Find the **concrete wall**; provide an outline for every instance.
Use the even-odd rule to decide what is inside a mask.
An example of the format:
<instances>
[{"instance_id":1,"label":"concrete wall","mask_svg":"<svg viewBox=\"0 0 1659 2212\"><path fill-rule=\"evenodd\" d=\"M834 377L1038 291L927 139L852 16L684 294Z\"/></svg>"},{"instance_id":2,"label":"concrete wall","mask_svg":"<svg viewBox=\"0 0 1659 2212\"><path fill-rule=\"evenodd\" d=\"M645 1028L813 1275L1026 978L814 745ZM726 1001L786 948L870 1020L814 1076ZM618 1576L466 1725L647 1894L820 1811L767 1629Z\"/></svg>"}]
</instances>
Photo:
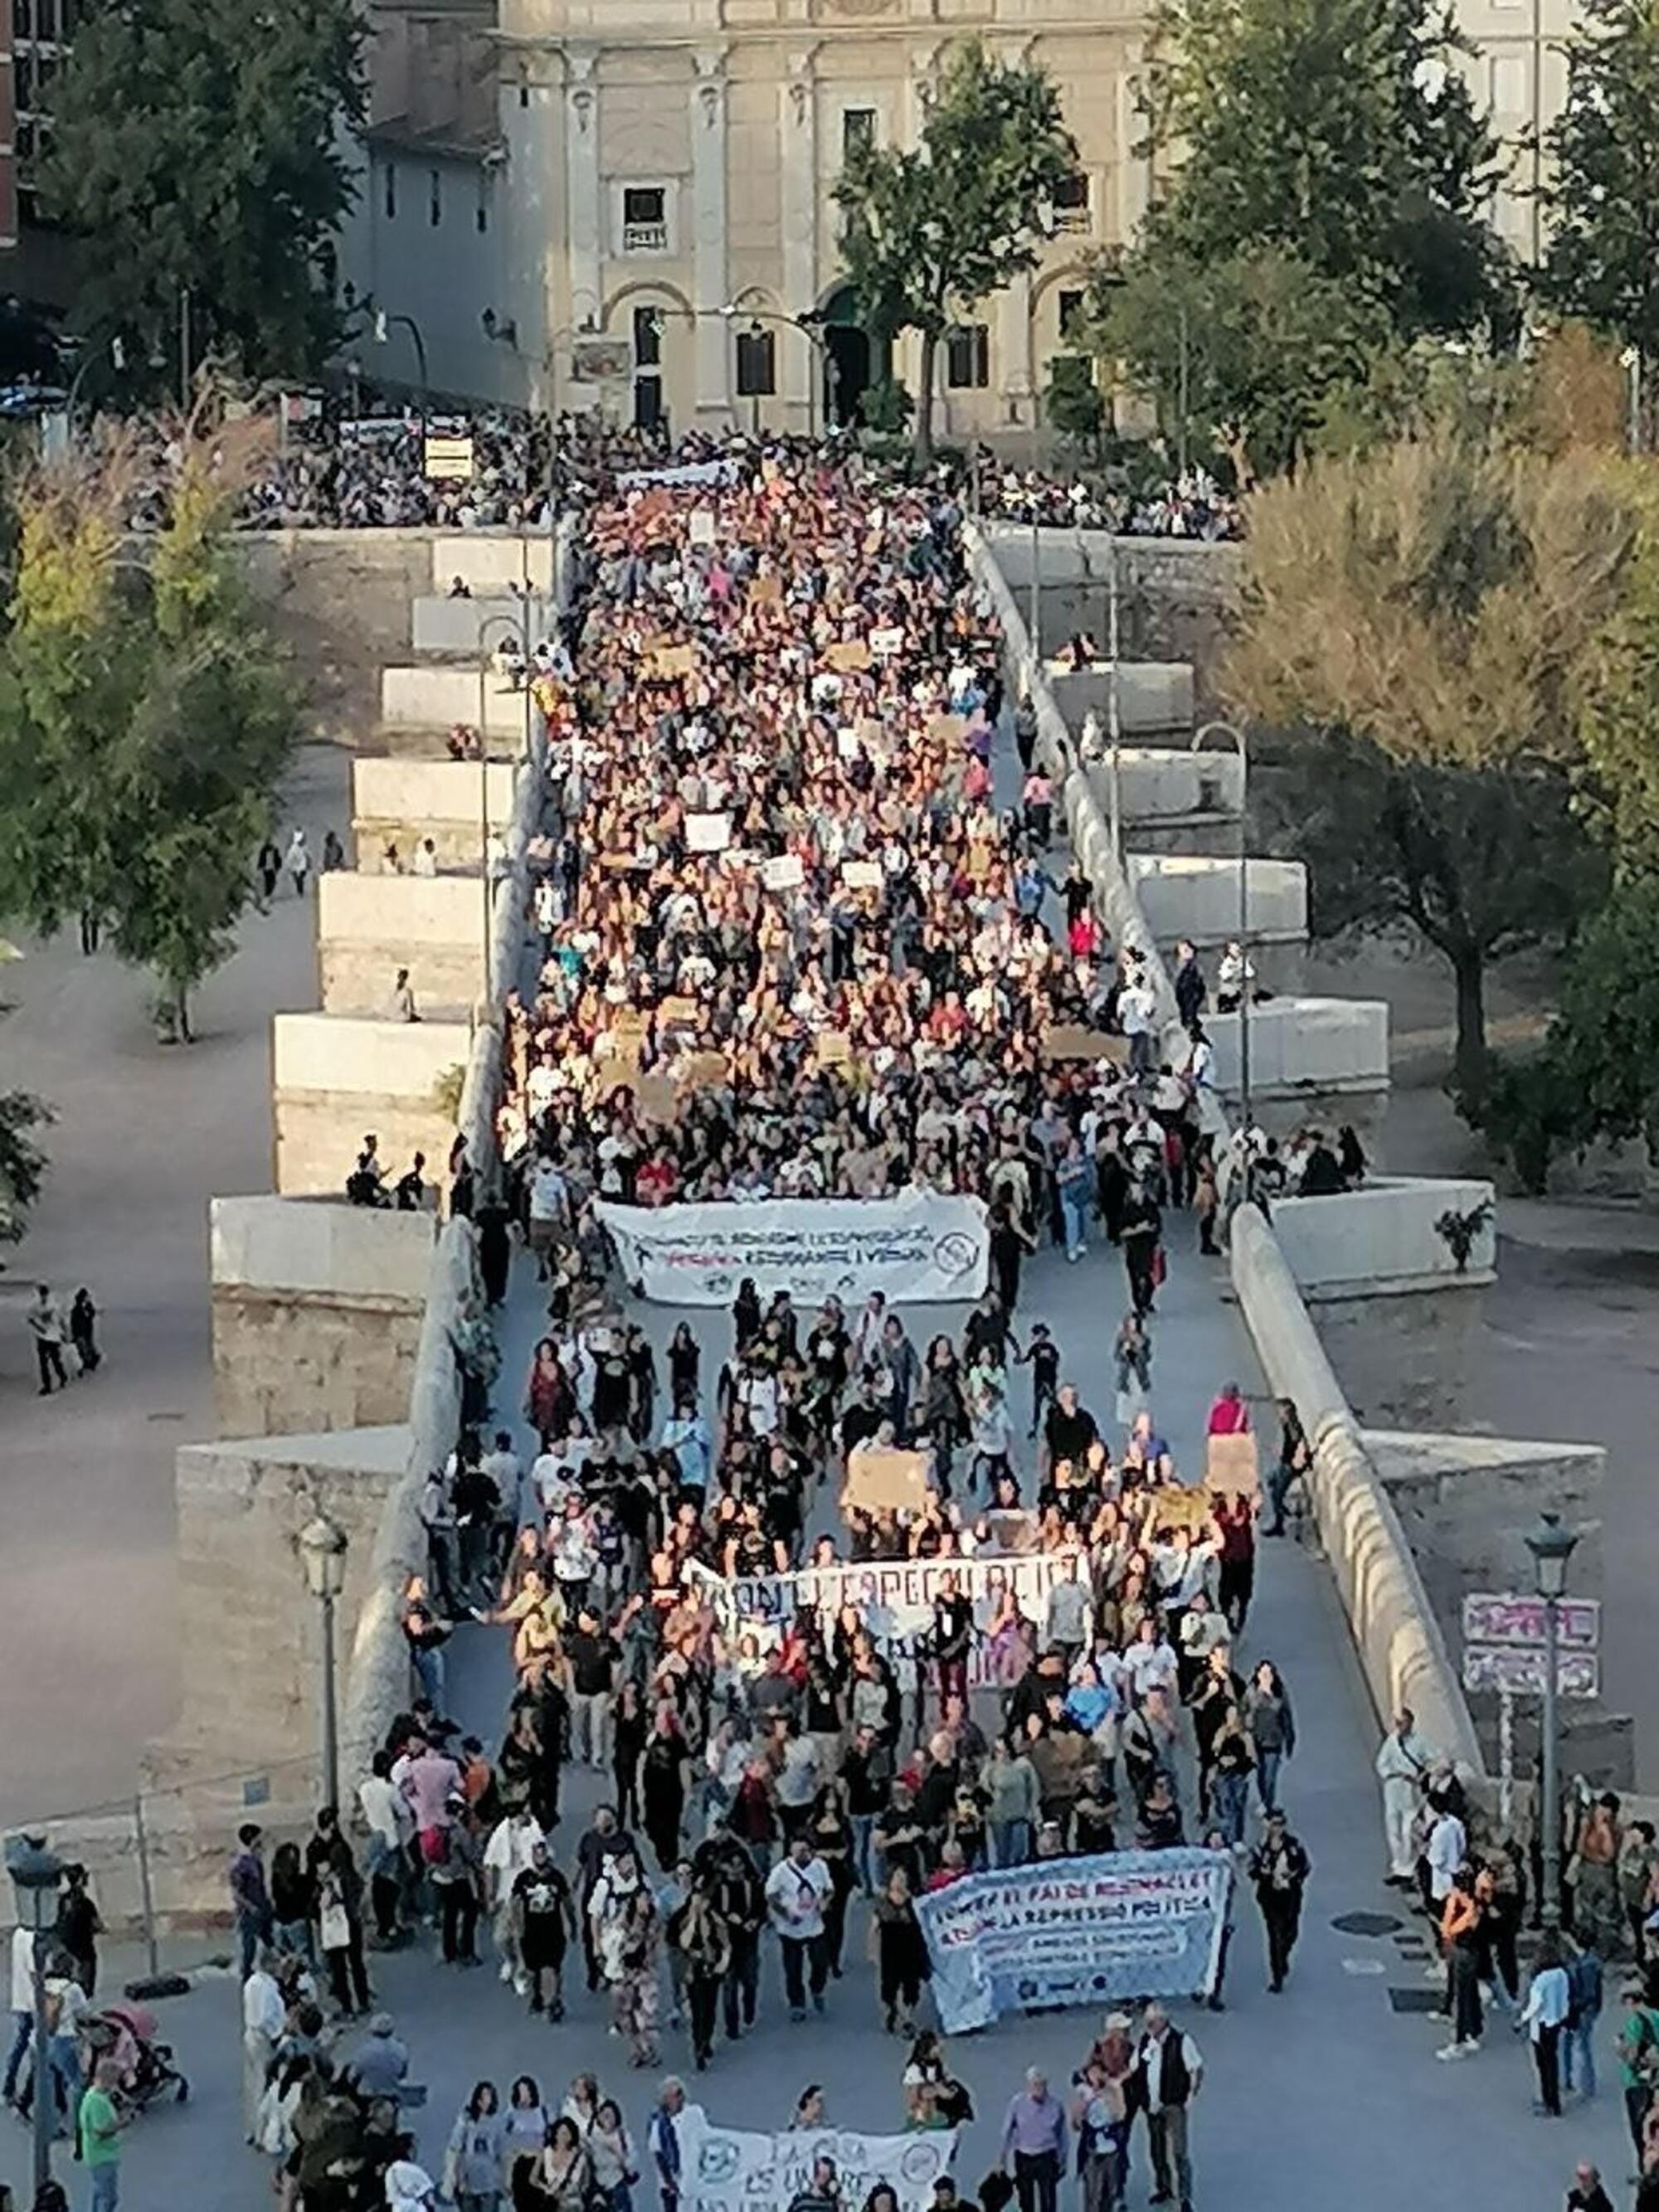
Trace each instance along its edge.
<instances>
[{"instance_id":1,"label":"concrete wall","mask_svg":"<svg viewBox=\"0 0 1659 2212\"><path fill-rule=\"evenodd\" d=\"M501 641L522 626L525 605L518 597L484 595L457 599L428 594L414 599L410 637L416 655L477 661L481 631L489 624L484 649L492 650ZM556 624L556 611L550 597L536 592L530 600L530 636L532 645L549 635Z\"/></svg>"},{"instance_id":2,"label":"concrete wall","mask_svg":"<svg viewBox=\"0 0 1659 2212\"><path fill-rule=\"evenodd\" d=\"M1121 649L1127 658L1189 663L1194 670L1197 713L1202 714L1214 693L1216 672L1226 646L1228 621L1237 599L1243 556L1238 545L1132 537L1115 540L1120 595ZM1070 635L1085 629L1099 641L1108 636L1108 534L1043 529L1038 532L1039 598L1042 641L1046 650L1057 650ZM989 521L983 534L1024 606L1029 603L1032 532L1017 526Z\"/></svg>"},{"instance_id":3,"label":"concrete wall","mask_svg":"<svg viewBox=\"0 0 1659 2212\"><path fill-rule=\"evenodd\" d=\"M514 818L520 769L510 761L483 763L362 757L353 763L353 822L356 870L361 875L388 872L384 854L393 845L406 866L424 840L431 837L441 869L477 871L481 864L481 814L487 805L490 828L505 831Z\"/></svg>"},{"instance_id":4,"label":"concrete wall","mask_svg":"<svg viewBox=\"0 0 1659 2212\"><path fill-rule=\"evenodd\" d=\"M1496 1253L1492 1185L1479 1179L1377 1179L1355 1191L1327 1196L1278 1200L1272 1206L1274 1231L1304 1299L1339 1298L1439 1287L1478 1287L1494 1279ZM1433 1224L1448 1212L1467 1216L1485 1206L1490 1216L1460 1272L1449 1245Z\"/></svg>"},{"instance_id":5,"label":"concrete wall","mask_svg":"<svg viewBox=\"0 0 1659 2212\"><path fill-rule=\"evenodd\" d=\"M349 744L359 744L380 720L380 670L408 650L410 600L430 588L430 533L422 532L339 530L248 533L239 540L246 574L269 612L277 633L290 647L315 735Z\"/></svg>"},{"instance_id":6,"label":"concrete wall","mask_svg":"<svg viewBox=\"0 0 1659 2212\"><path fill-rule=\"evenodd\" d=\"M216 1431L223 1437L266 1437L400 1422L406 1413L437 1224L434 1214L365 1209L335 1201L253 1197L214 1199L210 1208Z\"/></svg>"},{"instance_id":7,"label":"concrete wall","mask_svg":"<svg viewBox=\"0 0 1659 2212\"><path fill-rule=\"evenodd\" d=\"M1162 945L1186 937L1200 949L1218 946L1239 936L1239 860L1193 854L1135 852L1126 854L1126 866L1143 912ZM1251 944L1305 941L1307 935L1307 872L1303 863L1252 857L1245 863L1249 932Z\"/></svg>"},{"instance_id":8,"label":"concrete wall","mask_svg":"<svg viewBox=\"0 0 1659 2212\"><path fill-rule=\"evenodd\" d=\"M527 691L513 689L492 671L485 678L481 698L478 668L424 664L418 665L389 665L382 669L380 679L380 719L389 729L448 730L456 724L483 730L487 738L517 755L523 753L530 700Z\"/></svg>"},{"instance_id":9,"label":"concrete wall","mask_svg":"<svg viewBox=\"0 0 1659 2212\"><path fill-rule=\"evenodd\" d=\"M1386 1091L1389 1083L1388 1006L1383 1001L1298 997L1253 1005L1249 1014L1252 1092L1340 1095L1349 1091ZM1203 1024L1214 1048L1216 1088L1233 1096L1239 1087L1239 1015L1210 1013Z\"/></svg>"},{"instance_id":10,"label":"concrete wall","mask_svg":"<svg viewBox=\"0 0 1659 2212\"><path fill-rule=\"evenodd\" d=\"M417 1007L423 1013L469 1009L484 989L484 893L478 877L396 877L337 871L319 878L318 932L320 993L324 1009L331 1013L375 1015L387 1007L398 968L408 967Z\"/></svg>"},{"instance_id":11,"label":"concrete wall","mask_svg":"<svg viewBox=\"0 0 1659 2212\"><path fill-rule=\"evenodd\" d=\"M490 531L434 535L431 538L428 591L433 594L446 594L458 577L477 595L502 594L514 586L527 583L541 594L550 593L554 583L555 552L553 539L545 532L525 534Z\"/></svg>"},{"instance_id":12,"label":"concrete wall","mask_svg":"<svg viewBox=\"0 0 1659 2212\"><path fill-rule=\"evenodd\" d=\"M1120 660L1117 672L1118 723L1122 734L1189 733L1193 729L1194 687L1191 665L1176 662ZM1109 701L1113 680L1109 671L1097 665L1075 672L1051 660L1047 672L1056 705L1072 729L1080 731L1085 716L1092 708L1104 728L1109 728Z\"/></svg>"},{"instance_id":13,"label":"concrete wall","mask_svg":"<svg viewBox=\"0 0 1659 2212\"><path fill-rule=\"evenodd\" d=\"M1402 1526L1351 1413L1271 1228L1257 1210L1246 1206L1234 1214L1229 1256L1234 1288L1271 1389L1295 1401L1315 1450L1310 1488L1325 1549L1376 1712L1383 1722L1402 1704L1411 1706L1424 1733L1437 1747L1473 1770L1480 1767L1480 1747L1454 1666Z\"/></svg>"},{"instance_id":14,"label":"concrete wall","mask_svg":"<svg viewBox=\"0 0 1659 2212\"><path fill-rule=\"evenodd\" d=\"M1461 1667L1462 1598L1474 1592L1531 1591L1536 1575L1524 1538L1543 1506L1558 1511L1579 1536L1569 1573L1572 1594L1599 1598L1605 1584L1601 1513L1606 1454L1600 1447L1442 1434L1367 1430L1364 1440L1420 1566L1423 1581L1449 1649ZM1627 1788L1632 1776L1632 1735L1628 1717L1608 1714L1601 1701L1564 1700L1565 1759L1568 1771L1584 1771L1596 1787ZM1489 1692L1472 1695L1471 1707L1494 1767L1497 1735L1497 1697Z\"/></svg>"},{"instance_id":15,"label":"concrete wall","mask_svg":"<svg viewBox=\"0 0 1659 2212\"><path fill-rule=\"evenodd\" d=\"M472 1038L465 1023L424 1022L410 1024L308 1013L277 1016L273 1022L273 1092L276 1191L285 1195L340 1194L366 1132L378 1134L381 1157L394 1174L402 1172L414 1150L420 1148L434 1164L447 1158L454 1121L437 1103L437 1089L468 1057Z\"/></svg>"},{"instance_id":16,"label":"concrete wall","mask_svg":"<svg viewBox=\"0 0 1659 2212\"><path fill-rule=\"evenodd\" d=\"M1237 754L1207 750L1196 753L1189 747L1122 746L1118 748L1118 771L1121 811L1125 823L1141 825L1196 816L1237 816L1243 805L1244 763ZM1110 767L1106 762L1089 764L1089 779L1101 807L1110 813Z\"/></svg>"},{"instance_id":17,"label":"concrete wall","mask_svg":"<svg viewBox=\"0 0 1659 2212\"><path fill-rule=\"evenodd\" d=\"M242 1771L315 1756L321 1651L319 1609L307 1590L296 1538L319 1510L335 1520L349 1536L346 1583L338 1610L339 1652L350 1650L360 1612L374 1587L373 1554L384 1503L408 1461L409 1439L403 1427L390 1427L345 1433L185 1446L176 1455L183 1649L193 1655L184 1719L173 1747Z\"/></svg>"}]
</instances>

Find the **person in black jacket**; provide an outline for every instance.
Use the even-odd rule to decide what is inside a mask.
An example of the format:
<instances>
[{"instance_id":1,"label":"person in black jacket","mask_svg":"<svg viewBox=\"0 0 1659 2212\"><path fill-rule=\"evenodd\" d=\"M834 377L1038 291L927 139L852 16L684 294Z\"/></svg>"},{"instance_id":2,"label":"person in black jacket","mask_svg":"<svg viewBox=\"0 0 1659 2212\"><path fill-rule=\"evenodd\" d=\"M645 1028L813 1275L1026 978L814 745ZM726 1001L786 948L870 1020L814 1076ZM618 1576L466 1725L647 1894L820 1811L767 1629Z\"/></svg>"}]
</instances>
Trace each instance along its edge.
<instances>
[{"instance_id":1,"label":"person in black jacket","mask_svg":"<svg viewBox=\"0 0 1659 2212\"><path fill-rule=\"evenodd\" d=\"M1249 1869L1266 1929L1271 1993L1279 1993L1289 1973L1291 1955L1299 1930L1304 1890L1311 1871L1310 1859L1300 1840L1289 1831L1283 1811L1274 1810L1267 1815L1264 1837L1251 1855Z\"/></svg>"}]
</instances>

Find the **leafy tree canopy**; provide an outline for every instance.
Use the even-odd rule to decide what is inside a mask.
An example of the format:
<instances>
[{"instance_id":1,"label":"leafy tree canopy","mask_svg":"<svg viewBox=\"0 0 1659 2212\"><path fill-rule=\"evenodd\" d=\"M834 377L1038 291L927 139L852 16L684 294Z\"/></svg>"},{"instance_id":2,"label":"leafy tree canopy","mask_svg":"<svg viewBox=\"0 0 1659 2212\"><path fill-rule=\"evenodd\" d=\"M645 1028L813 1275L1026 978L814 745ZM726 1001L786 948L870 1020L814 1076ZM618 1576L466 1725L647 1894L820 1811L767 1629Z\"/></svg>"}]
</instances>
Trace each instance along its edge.
<instances>
[{"instance_id":1,"label":"leafy tree canopy","mask_svg":"<svg viewBox=\"0 0 1659 2212\"><path fill-rule=\"evenodd\" d=\"M1556 305L1659 359L1659 17L1650 0L1581 0L1578 21L1567 46L1567 100L1547 135L1547 167L1543 201L1550 228L1543 291Z\"/></svg>"},{"instance_id":2,"label":"leafy tree canopy","mask_svg":"<svg viewBox=\"0 0 1659 2212\"><path fill-rule=\"evenodd\" d=\"M54 94L55 133L42 181L45 204L55 218L83 234L77 318L85 331L125 336L128 376L141 381L153 360L177 372L181 293L190 293L194 358L217 354L251 376L301 375L320 368L338 337L323 255L353 197L339 131L364 117L362 10L343 0L143 0L143 5L89 9Z\"/></svg>"},{"instance_id":3,"label":"leafy tree canopy","mask_svg":"<svg viewBox=\"0 0 1659 2212\"><path fill-rule=\"evenodd\" d=\"M952 47L927 111L918 148L863 145L852 149L835 192L846 219L842 247L853 293L871 329L886 337L913 328L922 339L917 428L919 450L931 451L937 348L952 325L1036 261L1045 205L1075 169L1078 149L1062 121L1060 94L1042 70L996 59L975 40Z\"/></svg>"}]
</instances>

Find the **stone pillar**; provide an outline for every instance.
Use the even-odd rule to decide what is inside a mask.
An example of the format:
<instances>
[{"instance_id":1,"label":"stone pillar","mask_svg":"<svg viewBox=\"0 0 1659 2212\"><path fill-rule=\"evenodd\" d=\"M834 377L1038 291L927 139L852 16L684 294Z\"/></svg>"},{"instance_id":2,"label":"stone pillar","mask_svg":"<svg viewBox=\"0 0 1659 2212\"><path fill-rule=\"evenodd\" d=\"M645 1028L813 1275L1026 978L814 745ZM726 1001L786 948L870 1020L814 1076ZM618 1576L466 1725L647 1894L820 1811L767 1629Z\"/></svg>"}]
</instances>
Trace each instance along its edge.
<instances>
[{"instance_id":1,"label":"stone pillar","mask_svg":"<svg viewBox=\"0 0 1659 2212\"><path fill-rule=\"evenodd\" d=\"M797 316L817 306L818 294L817 205L817 90L815 69L816 46L789 52L787 80L780 88L780 136L782 150L781 178L782 307L786 313ZM780 386L789 419L801 428L819 422L823 397L814 386L822 374L816 346L795 331L779 330Z\"/></svg>"},{"instance_id":2,"label":"stone pillar","mask_svg":"<svg viewBox=\"0 0 1659 2212\"><path fill-rule=\"evenodd\" d=\"M605 249L599 159L599 95L597 48L572 47L566 50L565 135L568 258L567 301L573 321L591 309L597 318L603 304L601 266Z\"/></svg>"},{"instance_id":3,"label":"stone pillar","mask_svg":"<svg viewBox=\"0 0 1659 2212\"><path fill-rule=\"evenodd\" d=\"M728 142L724 48L707 48L696 51L691 131L694 218L694 303L700 311L695 325L697 417L725 428L732 421L732 325L717 313L729 300L726 250L727 155Z\"/></svg>"}]
</instances>

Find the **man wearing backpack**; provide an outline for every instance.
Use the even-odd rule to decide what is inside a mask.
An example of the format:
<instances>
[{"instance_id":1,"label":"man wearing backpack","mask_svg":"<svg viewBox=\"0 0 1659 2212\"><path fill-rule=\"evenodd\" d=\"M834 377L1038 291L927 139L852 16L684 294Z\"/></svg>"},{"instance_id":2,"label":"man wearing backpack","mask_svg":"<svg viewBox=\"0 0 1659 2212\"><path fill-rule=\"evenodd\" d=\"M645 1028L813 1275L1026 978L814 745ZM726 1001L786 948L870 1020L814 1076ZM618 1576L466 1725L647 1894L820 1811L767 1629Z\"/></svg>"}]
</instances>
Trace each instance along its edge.
<instances>
[{"instance_id":1,"label":"man wearing backpack","mask_svg":"<svg viewBox=\"0 0 1659 2212\"><path fill-rule=\"evenodd\" d=\"M1577 2086L1586 2102L1594 2098L1597 2088L1593 2042L1603 2003L1603 1966L1592 1942L1575 1942L1565 1963L1569 1986L1569 2009L1561 2039L1561 2077L1563 2088L1571 2094Z\"/></svg>"}]
</instances>

